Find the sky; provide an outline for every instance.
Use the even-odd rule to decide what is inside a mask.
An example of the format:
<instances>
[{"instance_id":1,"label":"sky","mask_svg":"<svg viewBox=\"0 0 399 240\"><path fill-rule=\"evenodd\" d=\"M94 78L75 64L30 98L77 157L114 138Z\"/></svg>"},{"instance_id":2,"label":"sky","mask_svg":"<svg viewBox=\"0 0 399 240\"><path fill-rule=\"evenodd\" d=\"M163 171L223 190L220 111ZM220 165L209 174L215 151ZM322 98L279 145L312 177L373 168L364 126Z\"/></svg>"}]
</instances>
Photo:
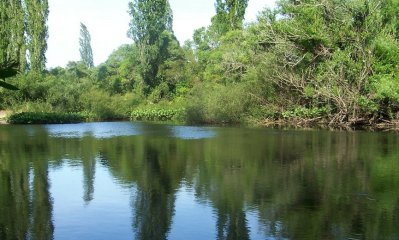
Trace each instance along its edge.
<instances>
[{"instance_id":1,"label":"sky","mask_svg":"<svg viewBox=\"0 0 399 240\"><path fill-rule=\"evenodd\" d=\"M49 12L48 24L49 30L48 47L46 55L47 59L47 68L52 68L58 66L65 67L69 61L80 61L79 46L80 22L84 23L87 27L90 33L95 65L105 62L109 55L116 49L123 44L129 44L133 42L127 35L130 19L128 12L128 4L129 0L49 0ZM212 17L215 13L214 4L215 0L169 0L173 13L174 20L173 25L174 32L178 40L182 43L186 40L191 39L193 33L195 29L208 26ZM267 7L273 7L275 0L249 0L249 3L246 14L246 22L250 22L256 20L257 13Z\"/></svg>"}]
</instances>

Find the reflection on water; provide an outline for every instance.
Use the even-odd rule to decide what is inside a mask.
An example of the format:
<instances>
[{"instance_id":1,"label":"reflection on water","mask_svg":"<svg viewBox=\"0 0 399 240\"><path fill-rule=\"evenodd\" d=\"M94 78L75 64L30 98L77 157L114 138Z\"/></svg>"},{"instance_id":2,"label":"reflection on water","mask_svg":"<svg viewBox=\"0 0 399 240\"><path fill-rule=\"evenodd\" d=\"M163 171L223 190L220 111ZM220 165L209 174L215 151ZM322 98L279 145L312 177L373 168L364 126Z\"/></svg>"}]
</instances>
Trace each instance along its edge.
<instances>
[{"instance_id":1,"label":"reflection on water","mask_svg":"<svg viewBox=\"0 0 399 240\"><path fill-rule=\"evenodd\" d=\"M49 136L53 137L66 138L80 138L85 137L104 138L108 138L120 136L130 136L139 135L140 131L136 125L133 125L127 122L106 122L104 123L88 123L76 124L54 125L46 125L45 127L48 132Z\"/></svg>"},{"instance_id":2,"label":"reflection on water","mask_svg":"<svg viewBox=\"0 0 399 240\"><path fill-rule=\"evenodd\" d=\"M215 137L215 132L211 128L182 126L171 126L167 125L153 124L149 128L149 124L140 123L132 124L129 122L103 122L101 123L89 123L75 124L53 125L46 125L45 127L50 137L69 138L81 138L85 137L102 138L108 138L126 136L147 135L145 136L153 135L174 137L184 139L199 139ZM30 136L34 136L36 127L29 126L27 130Z\"/></svg>"},{"instance_id":3,"label":"reflection on water","mask_svg":"<svg viewBox=\"0 0 399 240\"><path fill-rule=\"evenodd\" d=\"M265 129L210 128L123 122L115 123L90 123L70 125L0 126L0 239L230 239L399 239L399 135L395 133L384 133L309 131L289 131Z\"/></svg>"},{"instance_id":4,"label":"reflection on water","mask_svg":"<svg viewBox=\"0 0 399 240\"><path fill-rule=\"evenodd\" d=\"M179 126L176 126L172 127L173 136L178 138L185 139L197 139L212 138L216 136L216 135L215 131L214 131L209 128L199 127Z\"/></svg>"}]
</instances>

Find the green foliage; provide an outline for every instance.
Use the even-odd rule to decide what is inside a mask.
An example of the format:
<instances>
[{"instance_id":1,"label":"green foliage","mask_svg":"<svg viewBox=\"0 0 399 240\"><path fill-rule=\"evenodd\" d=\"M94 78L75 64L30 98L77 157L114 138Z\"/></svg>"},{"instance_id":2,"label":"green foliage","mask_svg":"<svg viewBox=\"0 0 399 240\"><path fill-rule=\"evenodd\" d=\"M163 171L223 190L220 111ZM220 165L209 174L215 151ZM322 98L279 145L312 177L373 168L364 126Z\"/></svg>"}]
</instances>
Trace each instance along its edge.
<instances>
[{"instance_id":1,"label":"green foliage","mask_svg":"<svg viewBox=\"0 0 399 240\"><path fill-rule=\"evenodd\" d=\"M23 74L27 69L27 62L26 57L29 52L29 69L36 72L40 72L44 70L46 61L45 54L47 47L47 43L48 31L46 22L48 17L48 0L3 0L0 4L0 64L12 60L14 60L20 63L20 69Z\"/></svg>"},{"instance_id":2,"label":"green foliage","mask_svg":"<svg viewBox=\"0 0 399 240\"><path fill-rule=\"evenodd\" d=\"M75 113L63 113L41 112L23 112L21 113L12 114L7 118L7 122L13 124L51 124L72 123L76 123L85 121L85 116Z\"/></svg>"},{"instance_id":3,"label":"green foliage","mask_svg":"<svg viewBox=\"0 0 399 240\"><path fill-rule=\"evenodd\" d=\"M252 44L246 31L239 30L227 32L227 34L220 38L220 45L211 51L211 52L207 57L207 64L204 71L204 80L226 84L227 83L241 82L246 76L252 62L252 57L255 52Z\"/></svg>"},{"instance_id":4,"label":"green foliage","mask_svg":"<svg viewBox=\"0 0 399 240\"><path fill-rule=\"evenodd\" d=\"M297 118L304 119L309 119L323 117L329 114L331 110L326 107L319 108L315 107L316 108L310 108L298 107L294 109L289 111L286 111L282 113L282 117L286 119L293 119Z\"/></svg>"},{"instance_id":5,"label":"green foliage","mask_svg":"<svg viewBox=\"0 0 399 240\"><path fill-rule=\"evenodd\" d=\"M13 85L10 84L4 81L0 80L0 87L2 87L9 90L19 90L18 88Z\"/></svg>"},{"instance_id":6,"label":"green foliage","mask_svg":"<svg viewBox=\"0 0 399 240\"><path fill-rule=\"evenodd\" d=\"M15 86L21 90L13 92L0 89L1 98L0 107L5 109L64 112L83 112L97 119L121 118L131 115L129 109L136 109L132 119L169 119L171 113L159 113L164 110L185 108L185 113L178 117L194 123L234 123L248 121L258 122L283 119L289 120L320 119L333 125L353 125L393 120L399 117L399 79L398 75L399 59L399 20L396 13L399 8L398 0L381 1L375 0L327 0L323 1L309 0L298 1L280 0L274 10L266 9L260 13L256 22L243 27L242 22L247 4L246 0L216 0L216 15L212 20L212 25L195 30L192 41L188 41L181 47L172 30L172 13L167 0L132 0L129 4L131 19L129 34L135 43L122 46L112 53L106 62L97 67L90 68L82 62L70 62L66 68L57 68L44 72L31 71L27 76L19 76L7 79L7 83L0 81L1 86ZM2 59L21 61L21 69L23 64L22 56L26 49L19 43L21 30L30 37L27 46L30 52L33 44L34 29L42 29L43 34L37 38L39 42L46 38L46 1L42 0L38 6L27 5L26 12L3 2L0 7L7 10L0 13L1 32L0 47ZM28 17L33 8L44 14L35 20L38 26L30 26L31 20L22 29L17 20L9 21L10 11ZM37 43L36 48L43 52L45 45Z\"/></svg>"},{"instance_id":7,"label":"green foliage","mask_svg":"<svg viewBox=\"0 0 399 240\"><path fill-rule=\"evenodd\" d=\"M232 84L227 86L219 85L203 85L197 86L192 90L192 94L189 100L187 108L187 122L192 123L237 123L241 121L247 112L250 103L244 86Z\"/></svg>"},{"instance_id":8,"label":"green foliage","mask_svg":"<svg viewBox=\"0 0 399 240\"><path fill-rule=\"evenodd\" d=\"M169 97L170 97L170 92L169 87L166 82L164 82L162 83L154 89L148 97L148 100L152 103L159 103L161 100L166 99Z\"/></svg>"},{"instance_id":9,"label":"green foliage","mask_svg":"<svg viewBox=\"0 0 399 240\"><path fill-rule=\"evenodd\" d=\"M0 64L0 87L2 87L9 90L19 90L16 86L9 84L2 80L3 79L15 76L16 74L17 76L18 63L16 62L5 62L7 63Z\"/></svg>"},{"instance_id":10,"label":"green foliage","mask_svg":"<svg viewBox=\"0 0 399 240\"><path fill-rule=\"evenodd\" d=\"M132 105L133 99L131 95L111 95L105 91L100 89L92 88L85 92L80 95L78 101L82 108L85 112L91 115L96 119L103 119L101 120L110 119L121 119L128 118L129 116L128 112Z\"/></svg>"},{"instance_id":11,"label":"green foliage","mask_svg":"<svg viewBox=\"0 0 399 240\"><path fill-rule=\"evenodd\" d=\"M45 55L47 48L48 29L47 22L48 18L49 10L48 0L25 0L25 5L27 20L27 28L26 30L29 37L27 39L27 49L29 50L30 62L30 68L32 71L37 73L42 71L45 69L46 59Z\"/></svg>"},{"instance_id":12,"label":"green foliage","mask_svg":"<svg viewBox=\"0 0 399 240\"><path fill-rule=\"evenodd\" d=\"M385 11L379 1L372 0L368 1L359 0L349 1L279 1L277 11L265 11L260 15L258 23L254 24L247 30L250 34L250 45L255 53L245 65L247 69L253 67L258 70L257 74L260 84L272 83L275 90L280 96L268 99L264 96L257 95L265 101L278 106L282 109L281 114L287 117L327 117L334 124L360 121L377 117L385 118L389 112L398 112L396 102L397 96L396 71L398 65L397 34L392 25L393 18L384 19ZM313 109L326 108L330 111L313 112Z\"/></svg>"},{"instance_id":13,"label":"green foliage","mask_svg":"<svg viewBox=\"0 0 399 240\"><path fill-rule=\"evenodd\" d=\"M178 120L180 121L184 119L185 108L177 109L166 109L155 107L147 107L145 108L140 108L133 110L131 114L131 118L132 120L143 121L171 121Z\"/></svg>"},{"instance_id":14,"label":"green foliage","mask_svg":"<svg viewBox=\"0 0 399 240\"><path fill-rule=\"evenodd\" d=\"M16 76L18 73L18 69L19 65L18 62L12 61L8 62L4 62L0 64L0 79L3 79Z\"/></svg>"},{"instance_id":15,"label":"green foliage","mask_svg":"<svg viewBox=\"0 0 399 240\"><path fill-rule=\"evenodd\" d=\"M5 0L0 3L0 64L3 64L12 61L20 62L23 67L24 65L26 52L25 45L25 37L24 35L26 31L25 26L25 11L22 6L22 1L18 0Z\"/></svg>"},{"instance_id":16,"label":"green foliage","mask_svg":"<svg viewBox=\"0 0 399 240\"><path fill-rule=\"evenodd\" d=\"M173 35L172 24L173 18L171 9L168 0L148 0L144 1L134 0L129 3L129 13L132 18L128 34L135 42L139 49L140 55L140 73L144 82L147 86L146 93L159 84L158 78L158 74L160 66L168 57L168 46L173 43L173 41L177 42L176 38Z\"/></svg>"},{"instance_id":17,"label":"green foliage","mask_svg":"<svg viewBox=\"0 0 399 240\"><path fill-rule=\"evenodd\" d=\"M388 99L394 102L396 105L399 104L399 80L398 76L393 76L388 75L384 76L380 76L381 78L375 84L376 94L376 98L380 100Z\"/></svg>"},{"instance_id":18,"label":"green foliage","mask_svg":"<svg viewBox=\"0 0 399 240\"><path fill-rule=\"evenodd\" d=\"M218 36L222 36L228 32L228 31L235 30L242 28L242 26L247 6L248 6L248 0L216 0L215 6L216 10L216 15L212 19L212 28L217 32Z\"/></svg>"},{"instance_id":19,"label":"green foliage","mask_svg":"<svg viewBox=\"0 0 399 240\"><path fill-rule=\"evenodd\" d=\"M138 92L142 91L137 89L141 87L142 79L140 75L138 66L140 65L138 58L138 49L136 45L122 45L110 55L108 59L105 63L100 65L95 69L93 69L93 74L95 85L113 94L124 94L132 91L136 89Z\"/></svg>"},{"instance_id":20,"label":"green foliage","mask_svg":"<svg viewBox=\"0 0 399 240\"><path fill-rule=\"evenodd\" d=\"M24 112L54 112L55 110L51 104L45 101L41 100L37 100L35 101L29 101L22 103L16 103L10 107L11 110L15 112L19 112L17 111Z\"/></svg>"}]
</instances>

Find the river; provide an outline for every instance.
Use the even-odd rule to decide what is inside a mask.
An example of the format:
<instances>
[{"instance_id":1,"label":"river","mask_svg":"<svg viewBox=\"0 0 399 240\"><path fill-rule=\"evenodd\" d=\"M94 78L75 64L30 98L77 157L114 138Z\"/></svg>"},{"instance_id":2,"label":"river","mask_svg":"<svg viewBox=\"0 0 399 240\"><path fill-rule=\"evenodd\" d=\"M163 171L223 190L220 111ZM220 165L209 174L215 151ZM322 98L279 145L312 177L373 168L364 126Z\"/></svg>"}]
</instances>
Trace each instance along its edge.
<instances>
[{"instance_id":1,"label":"river","mask_svg":"<svg viewBox=\"0 0 399 240\"><path fill-rule=\"evenodd\" d=\"M315 130L294 130L230 127L203 127L124 122L55 125L0 125L0 240L25 239L191 239L399 239L399 133L348 132Z\"/></svg>"}]
</instances>

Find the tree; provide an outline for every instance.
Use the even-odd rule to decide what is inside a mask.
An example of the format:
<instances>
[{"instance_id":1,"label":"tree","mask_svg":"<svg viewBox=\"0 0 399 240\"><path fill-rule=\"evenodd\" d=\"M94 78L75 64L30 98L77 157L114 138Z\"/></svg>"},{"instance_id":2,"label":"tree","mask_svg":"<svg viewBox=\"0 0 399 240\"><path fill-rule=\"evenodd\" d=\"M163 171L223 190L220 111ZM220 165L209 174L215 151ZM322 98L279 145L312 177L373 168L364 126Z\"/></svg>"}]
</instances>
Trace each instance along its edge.
<instances>
[{"instance_id":1,"label":"tree","mask_svg":"<svg viewBox=\"0 0 399 240\"><path fill-rule=\"evenodd\" d=\"M143 82L137 79L141 79L140 74L138 67L140 65L137 46L133 44L126 44L121 46L112 53L111 54L105 63L96 68L97 83L102 89L106 89L113 94L130 92L134 88L140 91L140 87L135 84Z\"/></svg>"},{"instance_id":2,"label":"tree","mask_svg":"<svg viewBox=\"0 0 399 240\"><path fill-rule=\"evenodd\" d=\"M139 51L141 67L141 75L146 86L151 89L158 85L159 82L157 78L159 67L165 60L165 56L161 52L169 43L169 41L175 39L172 28L172 24L173 18L171 9L168 0L148 0L142 1L138 0L134 0L129 3L129 13L132 18L129 31L128 36L133 39L138 47ZM164 32L172 33L174 39L164 38Z\"/></svg>"},{"instance_id":3,"label":"tree","mask_svg":"<svg viewBox=\"0 0 399 240\"><path fill-rule=\"evenodd\" d=\"M80 51L81 61L89 68L94 67L93 59L93 55L91 45L91 37L89 32L85 24L81 23L80 26L80 37L79 41L80 45Z\"/></svg>"},{"instance_id":4,"label":"tree","mask_svg":"<svg viewBox=\"0 0 399 240\"><path fill-rule=\"evenodd\" d=\"M248 5L248 0L216 0L215 6L216 10L216 15L212 19L212 25L218 36L222 36L230 30L234 30L241 29L245 15L245 12Z\"/></svg>"},{"instance_id":5,"label":"tree","mask_svg":"<svg viewBox=\"0 0 399 240\"><path fill-rule=\"evenodd\" d=\"M0 64L7 64L11 62L18 63L21 65L21 70L24 70L26 59L25 36L25 13L22 4L22 0L5 0L0 3Z\"/></svg>"},{"instance_id":6,"label":"tree","mask_svg":"<svg viewBox=\"0 0 399 240\"><path fill-rule=\"evenodd\" d=\"M34 72L41 72L45 67L46 60L45 53L47 49L48 28L46 23L48 18L49 11L48 0L25 0L25 5L27 13L27 28L28 42L27 46L29 51L30 63L30 69Z\"/></svg>"}]
</instances>

